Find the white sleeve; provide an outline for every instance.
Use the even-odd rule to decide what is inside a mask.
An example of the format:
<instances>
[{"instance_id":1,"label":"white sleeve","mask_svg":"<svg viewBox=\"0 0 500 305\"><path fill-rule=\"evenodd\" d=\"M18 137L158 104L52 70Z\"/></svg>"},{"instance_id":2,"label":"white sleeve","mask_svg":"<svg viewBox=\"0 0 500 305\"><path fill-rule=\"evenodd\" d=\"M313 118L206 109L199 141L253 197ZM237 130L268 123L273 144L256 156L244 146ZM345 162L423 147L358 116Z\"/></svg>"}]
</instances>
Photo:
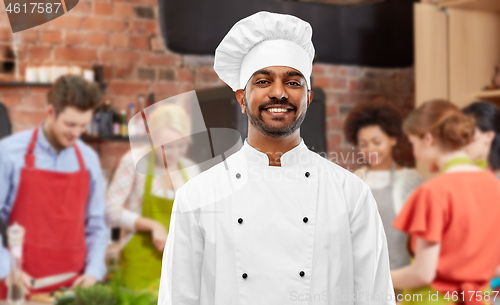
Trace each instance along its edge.
<instances>
[{"instance_id":1,"label":"white sleeve","mask_svg":"<svg viewBox=\"0 0 500 305\"><path fill-rule=\"evenodd\" d=\"M181 187L177 192L173 207L173 212L171 218L169 232L165 249L163 256L161 277L159 291L158 305L175 305L179 304L188 305L199 305L201 297L200 293L201 287L201 275L204 250L204 238L200 228L195 217L195 213L188 208L185 197L185 188Z\"/></svg>"},{"instance_id":2,"label":"white sleeve","mask_svg":"<svg viewBox=\"0 0 500 305\"><path fill-rule=\"evenodd\" d=\"M376 203L367 185L363 183L356 203L350 215L351 233L353 252L354 274L354 293L356 297L354 304L378 304L391 305L395 304L394 293L390 270L388 251L386 237L378 211Z\"/></svg>"},{"instance_id":3,"label":"white sleeve","mask_svg":"<svg viewBox=\"0 0 500 305\"><path fill-rule=\"evenodd\" d=\"M135 223L140 216L138 213L133 212L126 209L121 210L121 217L119 223L119 227L127 230L131 232L135 232L136 231L135 227Z\"/></svg>"}]
</instances>

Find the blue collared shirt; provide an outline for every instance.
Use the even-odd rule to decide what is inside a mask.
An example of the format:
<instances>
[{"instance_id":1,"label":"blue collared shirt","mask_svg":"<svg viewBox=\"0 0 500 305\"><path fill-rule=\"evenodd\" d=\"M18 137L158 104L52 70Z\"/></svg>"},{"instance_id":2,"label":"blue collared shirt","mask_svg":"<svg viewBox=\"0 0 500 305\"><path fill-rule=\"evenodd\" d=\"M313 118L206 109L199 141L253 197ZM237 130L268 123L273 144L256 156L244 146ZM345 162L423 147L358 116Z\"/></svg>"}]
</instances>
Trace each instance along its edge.
<instances>
[{"instance_id":1,"label":"blue collared shirt","mask_svg":"<svg viewBox=\"0 0 500 305\"><path fill-rule=\"evenodd\" d=\"M90 192L86 210L86 225L85 229L87 250L86 265L84 273L100 280L106 275L105 254L109 239L109 230L105 223L105 193L102 173L98 156L92 149L81 141L77 140L77 145L81 152L86 167L90 175ZM10 215L19 186L21 170L25 165L25 155L34 130L28 130L0 140L0 217L8 225ZM35 168L61 172L73 172L79 170L79 164L74 147L66 148L57 153L49 143L44 135L40 126L34 152L36 161ZM10 265L9 252L0 244L0 278L4 278L10 273Z\"/></svg>"}]
</instances>

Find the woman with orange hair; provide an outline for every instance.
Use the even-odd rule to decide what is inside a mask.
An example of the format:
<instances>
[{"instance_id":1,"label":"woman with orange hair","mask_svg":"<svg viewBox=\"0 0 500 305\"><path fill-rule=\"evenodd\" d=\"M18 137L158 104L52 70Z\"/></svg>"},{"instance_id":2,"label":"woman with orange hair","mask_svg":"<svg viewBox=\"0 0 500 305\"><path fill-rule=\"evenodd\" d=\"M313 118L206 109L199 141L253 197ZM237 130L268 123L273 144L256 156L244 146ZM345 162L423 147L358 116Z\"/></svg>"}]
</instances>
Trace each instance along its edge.
<instances>
[{"instance_id":1,"label":"woman with orange hair","mask_svg":"<svg viewBox=\"0 0 500 305\"><path fill-rule=\"evenodd\" d=\"M500 263L500 235L491 233L497 229L500 216L500 183L495 174L479 167L468 156L465 149L474 137L475 127L474 119L463 114L461 110L448 101L434 100L424 104L410 114L402 126L412 143L415 157L432 172L439 172L440 174L421 185L409 198L393 225L409 235L409 246L414 263L390 272L396 289L405 289L405 294L397 297L405 304L421 303L444 304L454 303L479 304L489 304L496 296L489 291L489 283Z\"/></svg>"}]
</instances>

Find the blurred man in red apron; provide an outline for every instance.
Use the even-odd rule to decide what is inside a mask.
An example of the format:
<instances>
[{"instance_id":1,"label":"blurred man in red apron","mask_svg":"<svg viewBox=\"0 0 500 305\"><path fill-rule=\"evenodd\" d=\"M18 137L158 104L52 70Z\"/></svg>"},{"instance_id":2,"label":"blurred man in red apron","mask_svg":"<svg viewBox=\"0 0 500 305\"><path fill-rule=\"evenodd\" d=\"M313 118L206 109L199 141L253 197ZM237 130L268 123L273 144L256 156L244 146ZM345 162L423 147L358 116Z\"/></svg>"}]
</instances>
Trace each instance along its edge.
<instances>
[{"instance_id":1,"label":"blurred man in red apron","mask_svg":"<svg viewBox=\"0 0 500 305\"><path fill-rule=\"evenodd\" d=\"M17 223L25 228L23 256L23 276L25 285L32 293L52 291L62 287L74 285L89 286L102 279L106 272L104 260L109 233L104 221L104 185L98 156L91 148L78 139L91 121L93 110L100 104L101 94L97 86L87 82L78 76L65 76L58 79L48 94L47 118L36 128L15 134L0 141L0 216L5 223L12 224ZM31 286L32 280L74 272L75 276L39 289ZM11 269L11 260L8 252L4 247L0 247L0 278L9 280Z\"/></svg>"}]
</instances>

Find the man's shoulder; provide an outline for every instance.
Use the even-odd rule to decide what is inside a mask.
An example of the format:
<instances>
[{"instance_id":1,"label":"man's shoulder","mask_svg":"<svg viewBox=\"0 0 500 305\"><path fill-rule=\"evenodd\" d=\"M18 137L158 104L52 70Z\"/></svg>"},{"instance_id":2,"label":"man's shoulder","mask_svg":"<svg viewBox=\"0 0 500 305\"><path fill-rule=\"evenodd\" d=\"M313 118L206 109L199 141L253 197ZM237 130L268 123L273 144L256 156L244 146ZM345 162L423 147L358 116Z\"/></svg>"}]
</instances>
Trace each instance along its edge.
<instances>
[{"instance_id":1,"label":"man's shoulder","mask_svg":"<svg viewBox=\"0 0 500 305\"><path fill-rule=\"evenodd\" d=\"M232 179L233 175L237 175L238 169L241 170L244 165L244 156L240 153L235 153L222 162L203 172L197 176L192 178L178 190L176 196L184 198L178 204L181 211L190 211L219 202L224 199L230 197L232 193L238 191L241 183L244 183L244 179ZM328 187L335 187L345 197L348 202L357 202L358 198L369 188L359 177L337 164L311 151L311 158L304 165L304 167L314 167L318 172L321 181L321 185Z\"/></svg>"},{"instance_id":2,"label":"man's shoulder","mask_svg":"<svg viewBox=\"0 0 500 305\"><path fill-rule=\"evenodd\" d=\"M33 129L23 131L9 136L0 140L0 151L5 154L9 155L12 154L17 156L25 154L33 134Z\"/></svg>"},{"instance_id":3,"label":"man's shoulder","mask_svg":"<svg viewBox=\"0 0 500 305\"><path fill-rule=\"evenodd\" d=\"M203 207L210 206L216 204L229 197L234 190L231 182L229 178L228 161L231 157L200 173L196 176L190 179L181 187L176 191L176 199L183 198L177 202L178 207L182 213L183 212L197 210Z\"/></svg>"},{"instance_id":4,"label":"man's shoulder","mask_svg":"<svg viewBox=\"0 0 500 305\"><path fill-rule=\"evenodd\" d=\"M219 186L224 188L224 186L220 184L222 178L225 178L227 175L227 162L232 156L227 159L222 161L208 169L200 173L196 176L189 179L183 187L183 188L187 188L191 191L204 190L211 186L215 187ZM191 165L195 167L195 164Z\"/></svg>"},{"instance_id":5,"label":"man's shoulder","mask_svg":"<svg viewBox=\"0 0 500 305\"><path fill-rule=\"evenodd\" d=\"M311 155L312 154L316 155L313 159L314 165L320 172L324 174L331 179L342 183L347 182L347 183L364 184L364 183L360 177L336 163L323 157L318 154L311 151Z\"/></svg>"},{"instance_id":6,"label":"man's shoulder","mask_svg":"<svg viewBox=\"0 0 500 305\"><path fill-rule=\"evenodd\" d=\"M209 169L204 171L197 176L189 180L183 187L189 189L187 192L195 192L209 188L217 189L220 188L226 188L228 181L231 170L239 167L239 165L245 162L240 158L244 158L241 152L237 152L218 164ZM341 185L352 184L362 187L365 183L358 176L337 164L325 158L314 152L310 151L310 159L304 164L305 168L308 165L316 169L322 178L327 179L335 183L340 183Z\"/></svg>"},{"instance_id":7,"label":"man's shoulder","mask_svg":"<svg viewBox=\"0 0 500 305\"><path fill-rule=\"evenodd\" d=\"M318 158L315 163L322 176L325 179L324 184L325 187L335 187L339 193L337 194L344 197L346 201L352 204L358 201L359 198L365 193L369 191L369 187L359 176L345 168L317 154Z\"/></svg>"}]
</instances>

